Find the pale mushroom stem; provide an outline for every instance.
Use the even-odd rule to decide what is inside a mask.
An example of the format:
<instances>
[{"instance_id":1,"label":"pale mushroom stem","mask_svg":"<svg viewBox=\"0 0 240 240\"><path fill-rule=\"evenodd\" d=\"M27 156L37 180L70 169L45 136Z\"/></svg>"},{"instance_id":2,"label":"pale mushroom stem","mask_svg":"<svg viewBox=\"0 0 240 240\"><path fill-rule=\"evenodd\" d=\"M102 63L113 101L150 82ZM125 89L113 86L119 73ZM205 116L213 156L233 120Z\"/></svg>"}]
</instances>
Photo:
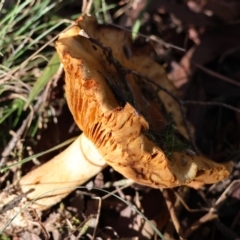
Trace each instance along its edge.
<instances>
[{"instance_id":1,"label":"pale mushroom stem","mask_svg":"<svg viewBox=\"0 0 240 240\"><path fill-rule=\"evenodd\" d=\"M59 202L70 193L78 186L84 183L103 169L107 165L105 161L98 152L90 140L82 133L69 147L46 163L30 172L21 178L19 184L23 193L31 192L26 196L31 200L38 198L34 203L33 207L40 210L46 209ZM34 192L30 190L34 188Z\"/></svg>"}]
</instances>

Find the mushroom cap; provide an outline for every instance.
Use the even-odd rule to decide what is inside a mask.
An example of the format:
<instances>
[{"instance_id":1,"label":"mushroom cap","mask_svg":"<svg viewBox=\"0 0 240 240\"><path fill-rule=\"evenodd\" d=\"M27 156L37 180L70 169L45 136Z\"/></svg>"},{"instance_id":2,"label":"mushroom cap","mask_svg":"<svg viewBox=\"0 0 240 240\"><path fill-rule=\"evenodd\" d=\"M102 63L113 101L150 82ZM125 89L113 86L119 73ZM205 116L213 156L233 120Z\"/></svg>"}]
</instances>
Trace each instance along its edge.
<instances>
[{"instance_id":1,"label":"mushroom cap","mask_svg":"<svg viewBox=\"0 0 240 240\"><path fill-rule=\"evenodd\" d=\"M169 159L161 148L149 138L148 131L153 126L154 131L162 130L166 121L157 106L155 99L147 99L141 90L149 88L156 91L168 113L171 113L177 126L178 131L187 138L187 134L178 105L173 98L166 93L158 90L156 86L140 79L133 74L126 74L121 66L146 76L159 83L171 92L175 93L175 89L167 78L164 69L151 58L152 48L150 44L146 44L140 48L133 43L129 32L107 25L99 25L95 18L85 15L77 20L76 24L61 34L56 44L57 51L64 68L66 77L66 97L70 109L78 126L94 144L107 163L123 175L141 184L157 188L162 187L174 187L182 185L186 185L198 187L205 183L214 183L227 177L231 173L232 163L218 164L204 157L195 155L191 156L185 152L173 152ZM145 87L140 87L141 83Z\"/></svg>"}]
</instances>

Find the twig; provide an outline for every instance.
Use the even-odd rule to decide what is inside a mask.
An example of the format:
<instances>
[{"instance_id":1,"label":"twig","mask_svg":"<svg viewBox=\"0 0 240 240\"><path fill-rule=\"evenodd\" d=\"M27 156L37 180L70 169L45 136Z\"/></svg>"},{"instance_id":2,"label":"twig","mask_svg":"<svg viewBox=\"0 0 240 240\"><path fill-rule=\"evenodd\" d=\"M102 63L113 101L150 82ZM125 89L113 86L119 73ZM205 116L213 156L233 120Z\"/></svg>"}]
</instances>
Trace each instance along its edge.
<instances>
[{"instance_id":1,"label":"twig","mask_svg":"<svg viewBox=\"0 0 240 240\"><path fill-rule=\"evenodd\" d=\"M193 62L194 65L203 71L209 74L210 75L215 77L223 81L227 82L236 86L240 87L240 83L234 80L233 80L230 78L222 75L207 68L195 62Z\"/></svg>"},{"instance_id":2,"label":"twig","mask_svg":"<svg viewBox=\"0 0 240 240\"><path fill-rule=\"evenodd\" d=\"M185 209L189 212L205 212L208 210L206 209L193 209L189 208L189 207L183 199L179 194L178 192L177 194L177 192L173 190L174 193L176 197L181 203Z\"/></svg>"},{"instance_id":3,"label":"twig","mask_svg":"<svg viewBox=\"0 0 240 240\"><path fill-rule=\"evenodd\" d=\"M82 6L82 10L81 10L83 14L90 14L90 11L92 6L93 0L88 0L90 1L84 0L83 1Z\"/></svg>"},{"instance_id":4,"label":"twig","mask_svg":"<svg viewBox=\"0 0 240 240\"><path fill-rule=\"evenodd\" d=\"M218 217L218 215L213 213L214 212L209 212L202 217L193 223L186 231L183 236L185 239L189 239L187 238L198 228L203 224L214 219L217 219Z\"/></svg>"},{"instance_id":5,"label":"twig","mask_svg":"<svg viewBox=\"0 0 240 240\"><path fill-rule=\"evenodd\" d=\"M218 219L218 214L216 213L217 211L222 205L227 198L227 195L228 193L233 187L236 183L240 182L240 180L234 180L226 189L221 195L218 199L210 209L208 213L207 213L202 217L190 226L190 228L188 228L184 234L184 237L187 238L200 226L208 221L210 221L214 219Z\"/></svg>"},{"instance_id":6,"label":"twig","mask_svg":"<svg viewBox=\"0 0 240 240\"><path fill-rule=\"evenodd\" d=\"M137 34L135 35L140 36L148 40L151 40L158 43L163 45L168 48L173 48L183 52L187 51L185 49L169 43L167 43L155 36L154 35L150 36L145 35L138 32L133 32L133 31L123 27L116 24L110 23L107 24L114 26L118 28L126 31L132 33Z\"/></svg>"},{"instance_id":7,"label":"twig","mask_svg":"<svg viewBox=\"0 0 240 240\"><path fill-rule=\"evenodd\" d=\"M0 169L4 166L8 156L9 156L11 152L14 148L21 137L26 129L32 117L32 113L30 112L26 119L23 121L21 126L16 132L8 143L6 147L4 149L1 156L2 156L0 162ZM37 102L33 108L34 109L34 113L36 113L39 109L40 108L42 103L43 103L42 98L43 97L39 97L38 101Z\"/></svg>"},{"instance_id":8,"label":"twig","mask_svg":"<svg viewBox=\"0 0 240 240\"><path fill-rule=\"evenodd\" d=\"M171 200L171 197L169 195L168 189L163 189L161 190L163 195L165 199L166 204L170 214L171 218L172 221L176 231L179 236L180 239L183 239L183 235L181 226L177 217L175 210L174 205Z\"/></svg>"},{"instance_id":9,"label":"twig","mask_svg":"<svg viewBox=\"0 0 240 240\"><path fill-rule=\"evenodd\" d=\"M34 191L34 189L31 189L25 193L23 193L16 197L12 200L4 205L0 210L0 214L3 214L12 209L16 207L17 205L18 207L18 205L25 196L26 198L28 194Z\"/></svg>"},{"instance_id":10,"label":"twig","mask_svg":"<svg viewBox=\"0 0 240 240\"><path fill-rule=\"evenodd\" d=\"M227 198L228 197L227 195L230 190L231 190L236 183L240 183L240 180L235 180L230 184L229 185L221 195L215 203L213 207L209 210L214 211L220 208L224 202Z\"/></svg>"},{"instance_id":11,"label":"twig","mask_svg":"<svg viewBox=\"0 0 240 240\"><path fill-rule=\"evenodd\" d=\"M188 105L197 105L212 106L219 106L235 111L239 113L240 113L240 109L224 103L216 102L206 102L198 101L186 100L181 102L183 103L181 104Z\"/></svg>"},{"instance_id":12,"label":"twig","mask_svg":"<svg viewBox=\"0 0 240 240\"><path fill-rule=\"evenodd\" d=\"M39 224L44 234L45 238L45 240L49 240L50 238L50 237L45 227L41 221L41 220L37 213L36 209L32 209L36 219L35 221Z\"/></svg>"},{"instance_id":13,"label":"twig","mask_svg":"<svg viewBox=\"0 0 240 240\"><path fill-rule=\"evenodd\" d=\"M93 234L92 239L95 239L97 229L99 221L101 209L102 203L102 199L99 197L93 197L93 199L97 199L99 201L97 213L96 218L96 224L95 225Z\"/></svg>"}]
</instances>

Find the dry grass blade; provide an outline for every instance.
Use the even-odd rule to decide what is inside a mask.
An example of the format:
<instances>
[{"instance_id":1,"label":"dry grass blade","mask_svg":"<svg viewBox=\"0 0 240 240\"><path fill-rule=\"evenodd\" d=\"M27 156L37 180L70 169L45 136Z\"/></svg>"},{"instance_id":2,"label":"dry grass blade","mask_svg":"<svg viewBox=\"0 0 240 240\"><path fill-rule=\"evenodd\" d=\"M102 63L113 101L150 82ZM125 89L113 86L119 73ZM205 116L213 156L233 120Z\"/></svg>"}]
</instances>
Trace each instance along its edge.
<instances>
[{"instance_id":1,"label":"dry grass blade","mask_svg":"<svg viewBox=\"0 0 240 240\"><path fill-rule=\"evenodd\" d=\"M64 240L71 239L73 239L70 237L73 237L73 234L78 231L79 231L79 233L76 238L75 236L74 239L80 239L84 233L85 233L89 226L88 226L92 220L93 219L97 216L93 215L91 215L89 216L80 224L78 228L73 231L75 232L73 232L65 238L64 239Z\"/></svg>"}]
</instances>

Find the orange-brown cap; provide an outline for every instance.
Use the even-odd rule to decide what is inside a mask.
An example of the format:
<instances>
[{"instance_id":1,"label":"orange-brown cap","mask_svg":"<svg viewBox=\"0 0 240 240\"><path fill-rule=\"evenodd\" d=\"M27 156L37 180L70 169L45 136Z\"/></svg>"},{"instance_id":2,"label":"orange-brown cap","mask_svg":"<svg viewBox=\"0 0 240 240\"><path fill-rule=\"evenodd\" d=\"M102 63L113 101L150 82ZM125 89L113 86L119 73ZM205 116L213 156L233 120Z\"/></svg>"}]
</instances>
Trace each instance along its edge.
<instances>
[{"instance_id":1,"label":"orange-brown cap","mask_svg":"<svg viewBox=\"0 0 240 240\"><path fill-rule=\"evenodd\" d=\"M85 15L77 20L76 24L60 35L59 39L56 43L57 51L63 64L66 76L66 96L69 107L78 126L95 145L108 164L126 177L139 183L153 187L173 187L183 185L188 185L197 187L205 183L214 183L227 177L231 172L232 163L218 164L204 157L194 155L190 155L185 152L173 152L169 159L161 148L155 143L154 138L149 137L149 127L155 131L161 131L166 121L161 113L156 97L160 98L166 111L172 115L179 132L187 138L187 134L177 102L165 92L158 90L156 85L148 83L146 79L140 79L140 75L145 75L159 83L171 92L175 92L174 88L168 80L163 68L151 58L151 48L150 43L140 47L132 43L129 32L110 26L96 24L96 19ZM156 96L149 99L149 93L157 92ZM139 75L134 75L131 71L137 71ZM131 69L128 73L126 69Z\"/></svg>"}]
</instances>

